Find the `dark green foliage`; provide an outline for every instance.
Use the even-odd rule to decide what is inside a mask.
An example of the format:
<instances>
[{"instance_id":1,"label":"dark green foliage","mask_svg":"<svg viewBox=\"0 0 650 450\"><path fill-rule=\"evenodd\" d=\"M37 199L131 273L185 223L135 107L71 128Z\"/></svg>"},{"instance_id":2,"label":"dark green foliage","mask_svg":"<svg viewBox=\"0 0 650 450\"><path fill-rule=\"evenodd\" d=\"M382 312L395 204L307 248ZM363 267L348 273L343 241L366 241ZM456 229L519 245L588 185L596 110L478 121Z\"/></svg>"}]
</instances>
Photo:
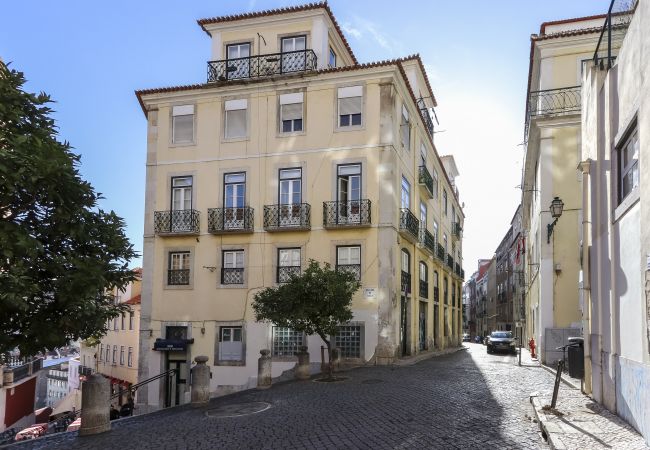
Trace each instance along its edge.
<instances>
[{"instance_id":1,"label":"dark green foliage","mask_svg":"<svg viewBox=\"0 0 650 450\"><path fill-rule=\"evenodd\" d=\"M354 275L348 272L333 270L326 262L323 268L315 260L310 260L308 267L301 275L292 277L290 281L277 287L264 289L254 296L253 308L257 321L267 321L282 327L288 327L308 335L318 334L329 347L328 336L335 335L339 324L350 321L353 317L351 309L352 296L361 286Z\"/></svg>"},{"instance_id":2,"label":"dark green foliage","mask_svg":"<svg viewBox=\"0 0 650 450\"><path fill-rule=\"evenodd\" d=\"M112 211L107 212L96 207L101 196L78 174L79 156L72 153L70 144L58 142L56 127L49 107L50 97L43 93L36 95L23 91L24 75L0 63L0 353L18 346L23 354L32 354L38 351L65 345L71 340L102 336L107 320L118 315L125 308L114 304L109 289L123 287L135 277L127 264L136 255L125 234L123 220Z\"/></svg>"}]
</instances>

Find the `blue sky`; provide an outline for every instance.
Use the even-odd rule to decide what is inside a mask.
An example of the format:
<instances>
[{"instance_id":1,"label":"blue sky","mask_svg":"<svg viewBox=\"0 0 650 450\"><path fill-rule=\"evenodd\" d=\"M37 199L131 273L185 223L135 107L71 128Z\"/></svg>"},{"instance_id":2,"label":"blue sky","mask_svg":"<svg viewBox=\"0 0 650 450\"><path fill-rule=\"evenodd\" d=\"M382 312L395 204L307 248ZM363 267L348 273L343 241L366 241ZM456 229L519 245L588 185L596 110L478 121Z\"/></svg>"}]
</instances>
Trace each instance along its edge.
<instances>
[{"instance_id":1,"label":"blue sky","mask_svg":"<svg viewBox=\"0 0 650 450\"><path fill-rule=\"evenodd\" d=\"M196 25L196 19L299 4L304 2L270 1L89 1L73 0L62 2L24 0L3 3L0 31L0 58L26 74L28 91L44 91L53 96L61 140L68 140L82 157L81 173L105 198L101 207L114 210L126 220L129 237L139 251L142 247L146 137L146 121L132 91L138 89L204 82L210 53L210 38ZM419 53L424 61L439 105L437 112L440 123L435 143L440 154L454 154L461 174L458 182L462 200L465 204L464 269L471 274L478 258L491 257L508 227L521 193L515 187L520 181L524 113L530 38L544 21L592 15L607 11L608 0L403 1L352 1L332 0L328 2L361 63Z\"/></svg>"}]
</instances>

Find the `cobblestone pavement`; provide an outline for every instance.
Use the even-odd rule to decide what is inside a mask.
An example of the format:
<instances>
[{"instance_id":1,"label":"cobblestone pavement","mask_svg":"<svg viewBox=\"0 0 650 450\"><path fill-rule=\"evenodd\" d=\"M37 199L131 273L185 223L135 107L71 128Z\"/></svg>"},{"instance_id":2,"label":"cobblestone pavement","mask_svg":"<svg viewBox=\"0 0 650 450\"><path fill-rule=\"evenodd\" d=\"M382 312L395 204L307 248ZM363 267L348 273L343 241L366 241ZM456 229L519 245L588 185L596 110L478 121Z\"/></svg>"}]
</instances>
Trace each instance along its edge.
<instances>
[{"instance_id":1,"label":"cobblestone pavement","mask_svg":"<svg viewBox=\"0 0 650 450\"><path fill-rule=\"evenodd\" d=\"M322 383L306 381L277 384L265 391L248 391L212 400L208 406L199 409L185 406L113 422L111 432L89 437L78 437L76 432L64 433L18 445L17 449L157 449L325 449L333 448L386 449L429 448L452 449L483 448L506 449L548 448L540 433L529 398L531 391L551 395L553 376L528 360L523 367L516 366L516 357L508 355L487 355L484 345L465 344L466 348L459 352L422 361L412 366L364 367L341 373L349 379L338 383ZM257 413L238 417L207 416L206 411L222 406L249 402L268 402L272 407Z\"/></svg>"},{"instance_id":2,"label":"cobblestone pavement","mask_svg":"<svg viewBox=\"0 0 650 450\"><path fill-rule=\"evenodd\" d=\"M551 403L551 395L545 395L538 397L537 408L538 415L542 421L552 447L559 450L602 449L649 450L642 437L628 424L622 419L581 393L578 389L571 389L567 392L563 392L558 398L556 409L561 414L546 413L540 408Z\"/></svg>"}]
</instances>

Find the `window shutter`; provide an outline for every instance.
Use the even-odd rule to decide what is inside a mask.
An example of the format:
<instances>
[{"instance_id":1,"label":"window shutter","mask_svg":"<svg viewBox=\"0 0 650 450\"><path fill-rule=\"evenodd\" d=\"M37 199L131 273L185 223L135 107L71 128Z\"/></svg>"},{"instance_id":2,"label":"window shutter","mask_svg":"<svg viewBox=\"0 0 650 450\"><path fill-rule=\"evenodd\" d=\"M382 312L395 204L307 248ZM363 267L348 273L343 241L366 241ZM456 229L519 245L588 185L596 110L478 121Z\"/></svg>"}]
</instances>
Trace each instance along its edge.
<instances>
[{"instance_id":1,"label":"window shutter","mask_svg":"<svg viewBox=\"0 0 650 450\"><path fill-rule=\"evenodd\" d=\"M193 142L193 123L194 115L180 115L173 117L173 143L189 143Z\"/></svg>"},{"instance_id":2,"label":"window shutter","mask_svg":"<svg viewBox=\"0 0 650 450\"><path fill-rule=\"evenodd\" d=\"M339 115L361 114L362 110L362 97L346 97L339 99Z\"/></svg>"},{"instance_id":3,"label":"window shutter","mask_svg":"<svg viewBox=\"0 0 650 450\"><path fill-rule=\"evenodd\" d=\"M284 94L280 95L280 103L281 105L290 104L303 103L303 94L304 93L300 92L298 93Z\"/></svg>"},{"instance_id":4,"label":"window shutter","mask_svg":"<svg viewBox=\"0 0 650 450\"><path fill-rule=\"evenodd\" d=\"M226 111L237 110L243 110L247 109L247 99L239 99L237 100L230 100L225 102L225 109Z\"/></svg>"},{"instance_id":5,"label":"window shutter","mask_svg":"<svg viewBox=\"0 0 650 450\"><path fill-rule=\"evenodd\" d=\"M225 134L227 138L246 137L246 109L238 109L236 110L226 110L226 130Z\"/></svg>"},{"instance_id":6,"label":"window shutter","mask_svg":"<svg viewBox=\"0 0 650 450\"><path fill-rule=\"evenodd\" d=\"M339 99L343 98L356 97L362 97L363 93L363 87L361 86L350 86L348 87L343 87L338 89L338 97Z\"/></svg>"},{"instance_id":7,"label":"window shutter","mask_svg":"<svg viewBox=\"0 0 650 450\"><path fill-rule=\"evenodd\" d=\"M281 120L290 120L301 119L302 117L303 103L293 103L291 104L285 104L281 105Z\"/></svg>"}]
</instances>

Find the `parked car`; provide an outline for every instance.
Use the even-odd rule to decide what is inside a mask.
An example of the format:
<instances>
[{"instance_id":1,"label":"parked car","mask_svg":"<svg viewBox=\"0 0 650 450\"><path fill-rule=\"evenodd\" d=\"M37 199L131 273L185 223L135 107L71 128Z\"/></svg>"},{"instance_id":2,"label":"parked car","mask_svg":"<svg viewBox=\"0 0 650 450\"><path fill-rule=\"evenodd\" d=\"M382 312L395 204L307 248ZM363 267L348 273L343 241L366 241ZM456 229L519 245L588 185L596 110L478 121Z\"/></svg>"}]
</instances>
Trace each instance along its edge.
<instances>
[{"instance_id":1,"label":"parked car","mask_svg":"<svg viewBox=\"0 0 650 450\"><path fill-rule=\"evenodd\" d=\"M471 342L471 339L469 333L464 333L463 336L463 342Z\"/></svg>"},{"instance_id":2,"label":"parked car","mask_svg":"<svg viewBox=\"0 0 650 450\"><path fill-rule=\"evenodd\" d=\"M486 347L487 345L487 353L491 353L497 351L506 351L516 355L516 344L515 339L510 331L495 331L490 334L487 338Z\"/></svg>"}]
</instances>

